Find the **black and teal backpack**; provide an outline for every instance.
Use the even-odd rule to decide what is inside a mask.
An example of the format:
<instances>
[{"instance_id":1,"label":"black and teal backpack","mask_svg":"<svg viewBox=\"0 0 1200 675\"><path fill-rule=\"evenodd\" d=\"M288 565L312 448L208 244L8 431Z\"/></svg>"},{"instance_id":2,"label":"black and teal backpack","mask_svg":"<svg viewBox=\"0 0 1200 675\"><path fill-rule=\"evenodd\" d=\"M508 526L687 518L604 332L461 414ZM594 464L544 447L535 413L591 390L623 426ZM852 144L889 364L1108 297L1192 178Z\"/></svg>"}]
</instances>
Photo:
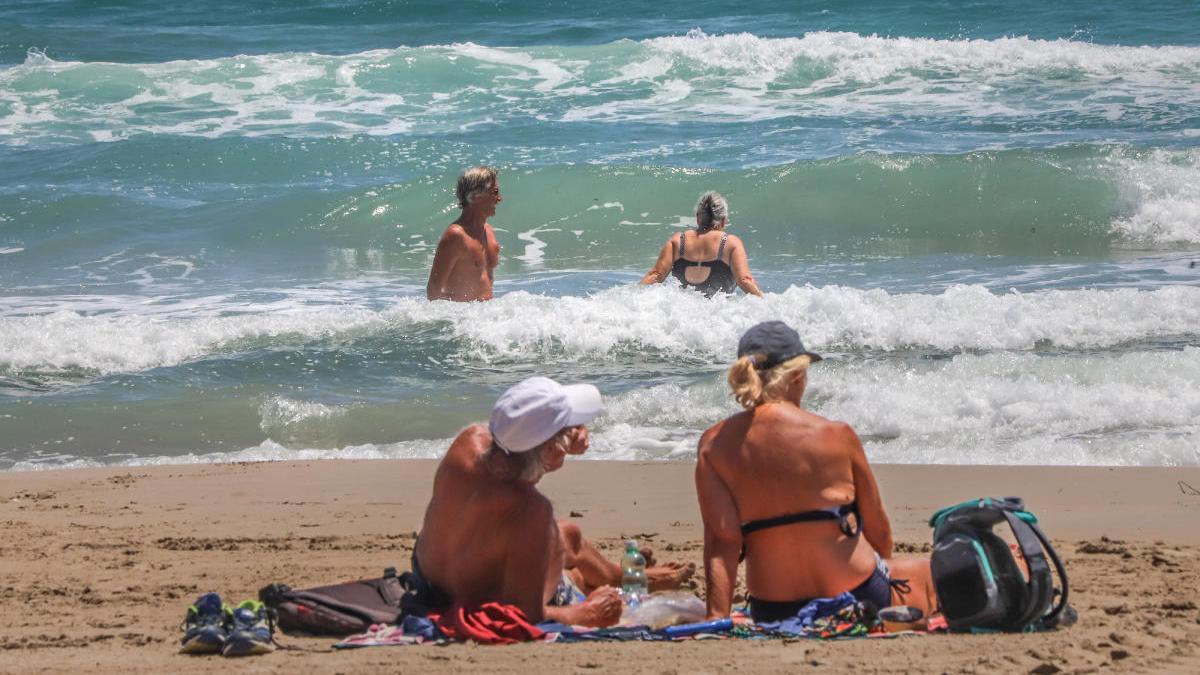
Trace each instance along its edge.
<instances>
[{"instance_id":1,"label":"black and teal backpack","mask_svg":"<svg viewBox=\"0 0 1200 675\"><path fill-rule=\"evenodd\" d=\"M939 510L929 519L934 531L934 546L931 558L932 577L942 612L952 631L1022 631L1048 629L1058 625L1067 606L1068 582L1064 567L1033 514L1026 510L1022 498L979 498ZM1028 576L1023 572L1007 542L994 532L993 527L1005 521L1011 529L1028 568ZM1056 590L1047 557L1052 564L1062 589Z\"/></svg>"}]
</instances>

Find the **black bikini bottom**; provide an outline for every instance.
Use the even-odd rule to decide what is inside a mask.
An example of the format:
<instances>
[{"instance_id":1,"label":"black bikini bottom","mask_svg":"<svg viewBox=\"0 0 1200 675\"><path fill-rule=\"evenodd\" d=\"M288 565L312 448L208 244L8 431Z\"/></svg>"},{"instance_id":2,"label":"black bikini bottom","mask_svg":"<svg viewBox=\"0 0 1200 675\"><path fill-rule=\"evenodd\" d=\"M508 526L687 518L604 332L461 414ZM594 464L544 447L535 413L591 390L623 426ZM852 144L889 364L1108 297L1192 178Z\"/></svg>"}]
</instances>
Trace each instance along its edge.
<instances>
[{"instance_id":1,"label":"black bikini bottom","mask_svg":"<svg viewBox=\"0 0 1200 675\"><path fill-rule=\"evenodd\" d=\"M877 565L869 578L850 591L857 601L870 604L877 610L890 606L892 589L895 588L904 593L911 592L907 580L891 579L887 563L876 554ZM813 600L812 598L789 601L766 601L750 596L749 601L750 616L757 622L776 622L795 617L804 606Z\"/></svg>"}]
</instances>

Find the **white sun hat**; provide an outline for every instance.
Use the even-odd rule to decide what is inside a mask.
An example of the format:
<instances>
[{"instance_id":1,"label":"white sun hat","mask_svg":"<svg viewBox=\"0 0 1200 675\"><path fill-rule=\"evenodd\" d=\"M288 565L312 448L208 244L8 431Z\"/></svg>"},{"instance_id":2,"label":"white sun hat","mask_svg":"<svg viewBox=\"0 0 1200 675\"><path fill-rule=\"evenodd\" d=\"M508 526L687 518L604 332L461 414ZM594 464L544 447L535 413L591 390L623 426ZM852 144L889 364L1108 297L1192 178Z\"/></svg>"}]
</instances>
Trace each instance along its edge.
<instances>
[{"instance_id":1,"label":"white sun hat","mask_svg":"<svg viewBox=\"0 0 1200 675\"><path fill-rule=\"evenodd\" d=\"M588 423L600 414L602 405L601 394L595 386L588 384L562 385L547 377L534 376L512 386L501 395L493 407L489 424L489 429L497 445L509 453L521 453L534 449L557 434L564 428Z\"/></svg>"}]
</instances>

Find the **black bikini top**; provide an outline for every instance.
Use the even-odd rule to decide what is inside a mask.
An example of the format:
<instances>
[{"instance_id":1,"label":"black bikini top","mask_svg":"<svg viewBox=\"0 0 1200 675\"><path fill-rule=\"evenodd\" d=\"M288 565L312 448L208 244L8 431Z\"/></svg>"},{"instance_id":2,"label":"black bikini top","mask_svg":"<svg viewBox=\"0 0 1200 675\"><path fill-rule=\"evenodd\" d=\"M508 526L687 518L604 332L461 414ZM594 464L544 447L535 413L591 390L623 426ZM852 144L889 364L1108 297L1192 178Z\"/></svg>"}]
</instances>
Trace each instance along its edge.
<instances>
[{"instance_id":1,"label":"black bikini top","mask_svg":"<svg viewBox=\"0 0 1200 675\"><path fill-rule=\"evenodd\" d=\"M741 525L741 532L744 538L748 534L762 530L797 523L833 520L838 521L840 530L848 537L857 537L861 531L861 522L856 501L845 505L804 512L792 513L765 519L749 521Z\"/></svg>"},{"instance_id":2,"label":"black bikini top","mask_svg":"<svg viewBox=\"0 0 1200 675\"><path fill-rule=\"evenodd\" d=\"M679 240L679 257L675 259L672 270L672 274L685 287L692 287L710 297L719 292L732 293L735 287L732 268L722 260L727 240L729 235L723 234L716 257L707 261L692 261L684 258L684 249L685 233L681 232ZM690 267L701 267L710 269L708 277L700 283L690 283L686 278L685 271Z\"/></svg>"}]
</instances>

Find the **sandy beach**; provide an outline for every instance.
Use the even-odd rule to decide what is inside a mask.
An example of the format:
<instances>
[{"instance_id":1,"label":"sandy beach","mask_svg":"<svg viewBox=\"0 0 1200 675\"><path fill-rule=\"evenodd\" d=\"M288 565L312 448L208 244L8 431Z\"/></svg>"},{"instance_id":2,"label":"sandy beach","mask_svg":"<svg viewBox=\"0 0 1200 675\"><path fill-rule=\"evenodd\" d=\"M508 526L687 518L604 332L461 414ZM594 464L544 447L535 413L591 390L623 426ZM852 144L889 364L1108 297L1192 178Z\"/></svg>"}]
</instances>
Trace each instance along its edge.
<instances>
[{"instance_id":1,"label":"sandy beach","mask_svg":"<svg viewBox=\"0 0 1200 675\"><path fill-rule=\"evenodd\" d=\"M189 657L176 654L185 607L199 594L213 589L235 603L269 582L282 581L298 587L378 574L389 564L405 569L428 494L434 461L334 461L92 469L0 474L0 626L0 672L200 672L230 666L214 657ZM811 668L866 672L1197 672L1200 668L1200 493L1200 468L948 467L894 465L876 467L901 552L920 553L931 540L925 520L937 507L980 495L1021 495L1039 516L1069 567L1072 603L1080 613L1078 625L1049 634L911 637L893 640L640 643L564 645L402 647L333 652L330 639L278 637L287 649L236 663L255 672L384 672L485 670L491 672L790 672ZM653 545L662 557L701 562L701 528L688 463L573 462L541 482L561 517L571 517L613 556L622 537L635 536Z\"/></svg>"}]
</instances>

